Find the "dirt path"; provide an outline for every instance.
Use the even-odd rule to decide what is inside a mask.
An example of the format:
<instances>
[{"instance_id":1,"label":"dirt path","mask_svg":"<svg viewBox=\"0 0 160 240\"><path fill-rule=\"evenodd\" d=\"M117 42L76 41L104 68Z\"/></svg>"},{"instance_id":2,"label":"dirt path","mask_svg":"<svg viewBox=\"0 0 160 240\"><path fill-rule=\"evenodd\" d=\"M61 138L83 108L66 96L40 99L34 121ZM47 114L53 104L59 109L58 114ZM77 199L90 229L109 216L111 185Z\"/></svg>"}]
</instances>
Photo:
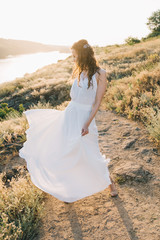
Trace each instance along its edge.
<instances>
[{"instance_id":1,"label":"dirt path","mask_svg":"<svg viewBox=\"0 0 160 240\"><path fill-rule=\"evenodd\" d=\"M153 144L149 139L149 136L141 124L128 120L109 111L98 111L96 117L96 121L99 132L99 143L101 151L111 158L109 165L110 175L117 181L116 185L119 192L119 196L115 198L109 197L109 188L103 191L69 204L65 204L49 194L46 194L45 214L39 234L36 240L51 240L49 239L59 240L63 239L68 240L120 240L160 240L160 171L159 167L160 161L160 154Z\"/></svg>"}]
</instances>

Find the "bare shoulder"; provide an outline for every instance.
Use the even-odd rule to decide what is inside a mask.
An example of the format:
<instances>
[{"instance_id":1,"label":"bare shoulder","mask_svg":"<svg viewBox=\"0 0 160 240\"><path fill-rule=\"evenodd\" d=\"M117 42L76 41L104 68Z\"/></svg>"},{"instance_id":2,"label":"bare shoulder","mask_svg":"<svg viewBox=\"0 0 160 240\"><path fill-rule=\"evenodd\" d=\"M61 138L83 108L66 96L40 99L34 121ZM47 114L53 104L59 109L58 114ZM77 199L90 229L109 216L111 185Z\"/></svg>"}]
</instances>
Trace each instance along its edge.
<instances>
[{"instance_id":1,"label":"bare shoulder","mask_svg":"<svg viewBox=\"0 0 160 240\"><path fill-rule=\"evenodd\" d=\"M95 74L95 75L97 82L98 85L99 83L99 81L105 79L106 79L106 70L102 68L98 71L100 72Z\"/></svg>"}]
</instances>

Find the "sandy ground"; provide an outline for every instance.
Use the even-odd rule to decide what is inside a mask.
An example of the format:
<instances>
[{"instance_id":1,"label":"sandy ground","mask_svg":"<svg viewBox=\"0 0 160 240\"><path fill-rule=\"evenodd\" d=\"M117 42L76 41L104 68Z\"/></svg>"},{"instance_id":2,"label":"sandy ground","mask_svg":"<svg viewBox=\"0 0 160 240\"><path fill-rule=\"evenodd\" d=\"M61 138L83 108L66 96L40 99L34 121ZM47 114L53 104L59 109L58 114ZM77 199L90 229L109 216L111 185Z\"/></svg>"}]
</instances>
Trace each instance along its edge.
<instances>
[{"instance_id":1,"label":"sandy ground","mask_svg":"<svg viewBox=\"0 0 160 240\"><path fill-rule=\"evenodd\" d=\"M109 165L110 174L116 182L116 186L119 194L116 198L109 195L109 188L85 198L79 200L73 203L67 204L46 193L45 209L45 213L39 233L36 240L59 240L63 239L68 240L121 240L160 240L160 162L160 153L151 140L147 132L141 124L127 119L112 112L108 111L98 110L96 117L96 121L99 132L99 145L102 153L111 158Z\"/></svg>"}]
</instances>

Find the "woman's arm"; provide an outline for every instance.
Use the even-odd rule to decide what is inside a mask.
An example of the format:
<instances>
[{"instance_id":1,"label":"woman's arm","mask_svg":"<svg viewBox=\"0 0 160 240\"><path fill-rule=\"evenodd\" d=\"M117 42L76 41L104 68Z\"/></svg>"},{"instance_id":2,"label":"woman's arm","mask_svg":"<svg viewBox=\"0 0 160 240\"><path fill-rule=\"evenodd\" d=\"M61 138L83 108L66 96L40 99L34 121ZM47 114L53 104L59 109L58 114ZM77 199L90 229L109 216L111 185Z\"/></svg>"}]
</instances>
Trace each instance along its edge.
<instances>
[{"instance_id":1,"label":"woman's arm","mask_svg":"<svg viewBox=\"0 0 160 240\"><path fill-rule=\"evenodd\" d=\"M88 119L85 123L82 129L82 136L88 133L88 128L91 122L95 116L98 110L101 103L103 97L105 93L107 84L106 77L106 72L103 68L100 72L99 78L98 78L99 80L98 81L96 95L94 104L92 106L92 110Z\"/></svg>"}]
</instances>

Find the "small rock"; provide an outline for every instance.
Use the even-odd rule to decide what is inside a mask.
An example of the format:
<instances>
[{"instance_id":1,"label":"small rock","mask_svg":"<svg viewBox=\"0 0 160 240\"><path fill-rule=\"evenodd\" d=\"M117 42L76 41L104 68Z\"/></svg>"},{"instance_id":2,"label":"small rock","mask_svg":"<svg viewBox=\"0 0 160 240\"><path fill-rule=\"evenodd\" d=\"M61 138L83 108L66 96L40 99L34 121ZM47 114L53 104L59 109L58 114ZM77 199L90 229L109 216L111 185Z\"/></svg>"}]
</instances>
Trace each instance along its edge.
<instances>
[{"instance_id":1,"label":"small rock","mask_svg":"<svg viewBox=\"0 0 160 240\"><path fill-rule=\"evenodd\" d=\"M143 149L141 152L141 153L146 155L147 153L148 155L149 149Z\"/></svg>"},{"instance_id":2,"label":"small rock","mask_svg":"<svg viewBox=\"0 0 160 240\"><path fill-rule=\"evenodd\" d=\"M141 129L137 127L135 129L136 131L140 131Z\"/></svg>"},{"instance_id":3,"label":"small rock","mask_svg":"<svg viewBox=\"0 0 160 240\"><path fill-rule=\"evenodd\" d=\"M129 136L131 132L129 131L125 132L124 132L122 136Z\"/></svg>"},{"instance_id":4,"label":"small rock","mask_svg":"<svg viewBox=\"0 0 160 240\"><path fill-rule=\"evenodd\" d=\"M160 154L159 154L157 149L155 148L152 149L154 154L160 156Z\"/></svg>"},{"instance_id":5,"label":"small rock","mask_svg":"<svg viewBox=\"0 0 160 240\"><path fill-rule=\"evenodd\" d=\"M127 126L131 126L131 124L129 123L124 124Z\"/></svg>"},{"instance_id":6,"label":"small rock","mask_svg":"<svg viewBox=\"0 0 160 240\"><path fill-rule=\"evenodd\" d=\"M124 125L123 124L120 124L116 127L120 127Z\"/></svg>"},{"instance_id":7,"label":"small rock","mask_svg":"<svg viewBox=\"0 0 160 240\"><path fill-rule=\"evenodd\" d=\"M107 127L107 128L100 130L99 131L99 135L101 136L105 135L107 131L112 127L110 126Z\"/></svg>"},{"instance_id":8,"label":"small rock","mask_svg":"<svg viewBox=\"0 0 160 240\"><path fill-rule=\"evenodd\" d=\"M151 157L147 159L146 162L148 163L152 161L152 158Z\"/></svg>"},{"instance_id":9,"label":"small rock","mask_svg":"<svg viewBox=\"0 0 160 240\"><path fill-rule=\"evenodd\" d=\"M125 145L123 149L127 149L132 147L131 146L135 143L137 139L134 139L130 141L124 143Z\"/></svg>"},{"instance_id":10,"label":"small rock","mask_svg":"<svg viewBox=\"0 0 160 240\"><path fill-rule=\"evenodd\" d=\"M114 165L109 163L108 167L110 168L114 167L112 166Z\"/></svg>"},{"instance_id":11,"label":"small rock","mask_svg":"<svg viewBox=\"0 0 160 240\"><path fill-rule=\"evenodd\" d=\"M154 150L152 151L157 153L157 149L155 148L151 149Z\"/></svg>"}]
</instances>

